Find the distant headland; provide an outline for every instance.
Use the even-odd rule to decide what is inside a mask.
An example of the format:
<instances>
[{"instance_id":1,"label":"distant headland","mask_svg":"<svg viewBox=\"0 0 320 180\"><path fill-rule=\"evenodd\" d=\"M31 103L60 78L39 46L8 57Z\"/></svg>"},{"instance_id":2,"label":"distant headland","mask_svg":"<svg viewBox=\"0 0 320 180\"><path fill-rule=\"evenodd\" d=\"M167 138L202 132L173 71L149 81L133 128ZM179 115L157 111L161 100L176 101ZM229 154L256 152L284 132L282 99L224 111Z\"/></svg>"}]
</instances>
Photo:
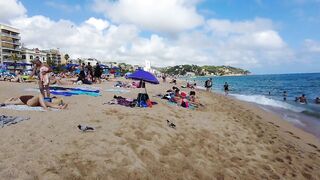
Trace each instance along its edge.
<instances>
[{"instance_id":1,"label":"distant headland","mask_svg":"<svg viewBox=\"0 0 320 180\"><path fill-rule=\"evenodd\" d=\"M229 66L212 66L206 65L202 66L194 65L175 65L177 66L172 66L160 68L156 69L162 73L163 73L171 75L190 76L210 76L208 75L217 76L221 76L240 75L249 75L251 71Z\"/></svg>"}]
</instances>

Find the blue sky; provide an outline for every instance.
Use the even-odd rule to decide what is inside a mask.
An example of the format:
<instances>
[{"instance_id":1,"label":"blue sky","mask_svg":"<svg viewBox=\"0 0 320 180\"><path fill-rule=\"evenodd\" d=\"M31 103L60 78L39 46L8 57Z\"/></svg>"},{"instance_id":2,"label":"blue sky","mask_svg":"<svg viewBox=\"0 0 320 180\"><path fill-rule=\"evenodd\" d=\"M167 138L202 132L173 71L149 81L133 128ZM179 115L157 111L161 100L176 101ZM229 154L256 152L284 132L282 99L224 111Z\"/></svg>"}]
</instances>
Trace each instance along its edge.
<instances>
[{"instance_id":1,"label":"blue sky","mask_svg":"<svg viewBox=\"0 0 320 180\"><path fill-rule=\"evenodd\" d=\"M320 0L248 0L244 1L234 0L170 0L158 1L152 0L148 1L136 0L134 4L127 0L110 1L106 0L19 0L9 0L17 4L21 3L26 11L11 18L6 17L10 24L26 29L22 36L28 45L43 48L51 46L58 47L70 53L72 57L92 56L92 54L98 58L120 59L127 62L137 63L143 58L150 59L153 65L170 65L188 63L196 64L231 65L248 69L256 73L320 72L320 61ZM70 43L55 42L53 39L49 42L37 42L37 38L32 32L31 24L40 29L38 33L53 31L51 34L61 34L54 27L67 27L68 23L77 29L65 38L77 39L84 37L84 32L93 31L89 26L95 26L102 34L96 37L97 47L95 51L84 52L81 48L70 48ZM38 25L39 23L50 24L51 30ZM106 43L100 43L107 37L113 37ZM117 37L110 36L115 33L116 28ZM62 19L69 22L61 22ZM110 47L116 48L110 51ZM300 62L303 66L297 66ZM25 22L29 22L28 27ZM83 39L78 42L86 41ZM105 49L109 50L103 53Z\"/></svg>"}]
</instances>

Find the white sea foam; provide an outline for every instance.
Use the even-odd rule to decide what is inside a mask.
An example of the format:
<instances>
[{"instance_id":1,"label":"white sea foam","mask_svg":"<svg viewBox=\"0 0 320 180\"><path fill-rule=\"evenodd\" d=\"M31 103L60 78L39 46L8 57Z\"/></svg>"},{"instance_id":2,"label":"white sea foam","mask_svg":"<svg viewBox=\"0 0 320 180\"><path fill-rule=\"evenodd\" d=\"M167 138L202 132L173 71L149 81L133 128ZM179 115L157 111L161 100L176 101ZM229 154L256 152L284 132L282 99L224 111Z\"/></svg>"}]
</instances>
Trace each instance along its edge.
<instances>
[{"instance_id":1,"label":"white sea foam","mask_svg":"<svg viewBox=\"0 0 320 180\"><path fill-rule=\"evenodd\" d=\"M296 112L301 112L305 110L304 108L294 106L285 102L275 100L262 95L245 95L235 94L231 94L231 96L233 96L238 99L244 101L250 102L262 105L270 106L274 107L281 108L289 110Z\"/></svg>"}]
</instances>

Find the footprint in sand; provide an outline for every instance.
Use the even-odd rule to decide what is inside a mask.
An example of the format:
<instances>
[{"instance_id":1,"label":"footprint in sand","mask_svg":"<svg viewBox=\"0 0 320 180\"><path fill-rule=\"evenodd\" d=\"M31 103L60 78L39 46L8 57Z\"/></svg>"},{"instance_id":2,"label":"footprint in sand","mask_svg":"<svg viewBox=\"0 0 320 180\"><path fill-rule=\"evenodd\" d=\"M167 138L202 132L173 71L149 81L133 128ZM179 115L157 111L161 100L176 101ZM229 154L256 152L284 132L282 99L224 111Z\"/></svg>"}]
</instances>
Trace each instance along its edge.
<instances>
[{"instance_id":1,"label":"footprint in sand","mask_svg":"<svg viewBox=\"0 0 320 180\"><path fill-rule=\"evenodd\" d=\"M315 145L310 143L307 143L308 145L316 149L317 149L319 148Z\"/></svg>"}]
</instances>

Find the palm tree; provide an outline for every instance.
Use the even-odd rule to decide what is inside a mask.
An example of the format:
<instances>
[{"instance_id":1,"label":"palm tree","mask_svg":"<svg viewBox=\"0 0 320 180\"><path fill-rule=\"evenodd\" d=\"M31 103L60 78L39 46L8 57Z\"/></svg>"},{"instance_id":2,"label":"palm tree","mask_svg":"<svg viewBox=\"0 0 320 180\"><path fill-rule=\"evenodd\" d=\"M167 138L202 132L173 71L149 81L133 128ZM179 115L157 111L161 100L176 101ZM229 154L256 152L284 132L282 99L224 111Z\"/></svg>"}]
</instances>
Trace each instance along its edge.
<instances>
[{"instance_id":1,"label":"palm tree","mask_svg":"<svg viewBox=\"0 0 320 180\"><path fill-rule=\"evenodd\" d=\"M21 59L20 55L19 57L17 53L11 53L11 58L14 62L14 72L16 69L16 65L17 61L20 61Z\"/></svg>"}]
</instances>

